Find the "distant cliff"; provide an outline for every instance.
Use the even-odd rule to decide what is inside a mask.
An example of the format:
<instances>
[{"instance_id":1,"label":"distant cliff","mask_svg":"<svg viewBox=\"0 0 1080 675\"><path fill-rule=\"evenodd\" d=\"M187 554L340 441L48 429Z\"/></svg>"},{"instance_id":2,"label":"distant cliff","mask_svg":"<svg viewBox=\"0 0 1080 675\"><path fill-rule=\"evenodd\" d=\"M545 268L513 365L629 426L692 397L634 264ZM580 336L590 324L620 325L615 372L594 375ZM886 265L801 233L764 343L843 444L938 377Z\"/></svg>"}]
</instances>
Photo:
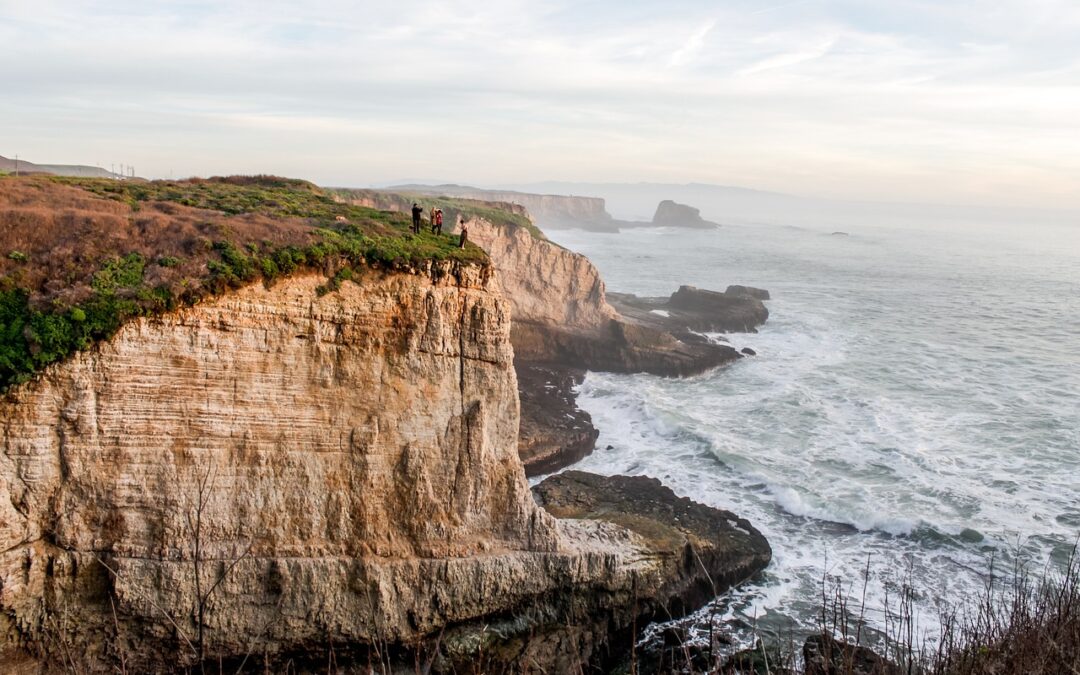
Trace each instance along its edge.
<instances>
[{"instance_id":1,"label":"distant cliff","mask_svg":"<svg viewBox=\"0 0 1080 675\"><path fill-rule=\"evenodd\" d=\"M603 199L594 197L539 194L510 191L489 190L456 185L425 186L417 185L395 186L392 191L420 195L438 195L489 202L497 202L520 207L526 212L542 227L557 229L566 228L578 228L614 232L618 231L618 224L607 211Z\"/></svg>"}]
</instances>

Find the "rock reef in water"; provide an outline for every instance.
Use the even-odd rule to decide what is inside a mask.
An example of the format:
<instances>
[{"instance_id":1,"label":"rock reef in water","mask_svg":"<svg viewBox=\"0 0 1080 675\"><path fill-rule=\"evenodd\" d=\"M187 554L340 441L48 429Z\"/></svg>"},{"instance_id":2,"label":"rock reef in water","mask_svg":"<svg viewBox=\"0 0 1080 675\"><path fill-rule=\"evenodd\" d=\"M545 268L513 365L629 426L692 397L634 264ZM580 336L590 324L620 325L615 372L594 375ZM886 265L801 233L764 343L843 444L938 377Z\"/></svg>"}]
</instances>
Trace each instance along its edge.
<instances>
[{"instance_id":1,"label":"rock reef in water","mask_svg":"<svg viewBox=\"0 0 1080 675\"><path fill-rule=\"evenodd\" d=\"M682 227L698 229L713 229L720 226L716 223L704 220L700 214L700 210L694 207L671 200L660 201L651 223L658 226Z\"/></svg>"}]
</instances>

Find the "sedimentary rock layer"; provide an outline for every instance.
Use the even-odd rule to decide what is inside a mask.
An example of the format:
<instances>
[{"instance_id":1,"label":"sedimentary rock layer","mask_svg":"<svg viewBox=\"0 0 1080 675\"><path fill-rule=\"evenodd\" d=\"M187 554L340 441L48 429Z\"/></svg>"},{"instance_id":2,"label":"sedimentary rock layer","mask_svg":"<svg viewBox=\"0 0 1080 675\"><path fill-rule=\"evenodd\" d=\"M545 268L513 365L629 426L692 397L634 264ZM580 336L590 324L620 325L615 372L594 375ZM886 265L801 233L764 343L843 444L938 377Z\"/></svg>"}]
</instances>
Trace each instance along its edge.
<instances>
[{"instance_id":1,"label":"sedimentary rock layer","mask_svg":"<svg viewBox=\"0 0 1080 675\"><path fill-rule=\"evenodd\" d=\"M359 559L424 567L423 559L558 549L555 524L533 504L515 453L518 410L507 310L498 295L488 291L485 268L473 267L408 275L373 271L321 298L315 289L326 280L314 275L293 278L268 289L257 285L187 310L126 325L114 339L48 370L36 380L13 390L0 404L3 444L0 456L0 644L39 642L59 602L78 608L87 626L93 626L94 595L110 591L119 603L119 614L137 624L163 606L189 622L194 580L191 564L198 543L207 584L222 564L241 558L218 605L223 609L211 624L212 640L229 652L262 632L263 613L251 609L276 605L288 623L308 616L308 627L286 632L292 642L328 636L361 638L375 627L392 635L411 634L433 621L412 603L393 601L409 586ZM473 608L464 602L442 610L468 617Z\"/></svg>"},{"instance_id":2,"label":"sedimentary rock layer","mask_svg":"<svg viewBox=\"0 0 1080 675\"><path fill-rule=\"evenodd\" d=\"M430 265L409 273L364 269L337 291L319 294L319 275L296 276L269 288L255 285L173 314L127 323L113 339L45 370L35 380L12 389L0 402L0 672L46 672L72 663L81 672L171 672L206 659L235 667L250 658L281 668L287 661L323 673L328 658L363 664L371 658L411 664L420 653L436 672L468 664L575 671L611 660L654 612L688 610L686 590L712 578L743 577L768 559L715 558L708 552L728 539L721 520L687 538L650 538L603 515L578 510L561 522L533 502L516 451L518 409L507 306L493 287L488 268ZM609 485L597 483L590 499L602 499ZM555 495L544 493L548 510L562 504ZM691 567L691 550L707 567Z\"/></svg>"}]
</instances>

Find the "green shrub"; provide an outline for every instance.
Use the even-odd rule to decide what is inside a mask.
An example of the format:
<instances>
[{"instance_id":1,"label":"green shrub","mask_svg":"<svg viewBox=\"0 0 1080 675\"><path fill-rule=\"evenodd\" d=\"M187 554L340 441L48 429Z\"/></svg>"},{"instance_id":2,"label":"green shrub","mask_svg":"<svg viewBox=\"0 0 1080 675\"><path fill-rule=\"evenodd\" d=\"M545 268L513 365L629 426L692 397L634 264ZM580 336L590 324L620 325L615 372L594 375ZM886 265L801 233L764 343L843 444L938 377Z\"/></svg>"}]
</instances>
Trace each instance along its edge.
<instances>
[{"instance_id":1,"label":"green shrub","mask_svg":"<svg viewBox=\"0 0 1080 675\"><path fill-rule=\"evenodd\" d=\"M28 256L24 253L20 251L14 250L8 253L8 258L14 261L21 262L25 262L28 260Z\"/></svg>"}]
</instances>

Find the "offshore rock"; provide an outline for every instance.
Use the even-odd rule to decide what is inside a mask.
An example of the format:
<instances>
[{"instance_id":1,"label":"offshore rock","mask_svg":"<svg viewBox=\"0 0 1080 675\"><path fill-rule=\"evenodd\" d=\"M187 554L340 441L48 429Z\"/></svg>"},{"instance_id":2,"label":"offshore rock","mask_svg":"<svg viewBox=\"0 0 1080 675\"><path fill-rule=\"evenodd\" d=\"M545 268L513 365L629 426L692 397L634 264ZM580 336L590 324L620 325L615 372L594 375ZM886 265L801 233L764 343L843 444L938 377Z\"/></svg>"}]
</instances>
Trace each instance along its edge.
<instances>
[{"instance_id":1,"label":"offshore rock","mask_svg":"<svg viewBox=\"0 0 1080 675\"><path fill-rule=\"evenodd\" d=\"M739 285L729 285L725 291L726 295L742 295L751 297L760 300L770 300L770 294L768 290L758 288Z\"/></svg>"},{"instance_id":2,"label":"offshore rock","mask_svg":"<svg viewBox=\"0 0 1080 675\"><path fill-rule=\"evenodd\" d=\"M720 226L716 223L704 220L701 216L699 209L688 205L678 203L672 200L664 200L659 203L652 220L652 225L704 229L714 229Z\"/></svg>"},{"instance_id":3,"label":"offshore rock","mask_svg":"<svg viewBox=\"0 0 1080 675\"><path fill-rule=\"evenodd\" d=\"M609 294L612 303L623 316L633 319L644 325L671 332L686 341L701 339L693 332L755 332L756 328L768 319L768 310L760 300L749 295L722 293L683 285L668 298L644 298L626 294Z\"/></svg>"}]
</instances>

